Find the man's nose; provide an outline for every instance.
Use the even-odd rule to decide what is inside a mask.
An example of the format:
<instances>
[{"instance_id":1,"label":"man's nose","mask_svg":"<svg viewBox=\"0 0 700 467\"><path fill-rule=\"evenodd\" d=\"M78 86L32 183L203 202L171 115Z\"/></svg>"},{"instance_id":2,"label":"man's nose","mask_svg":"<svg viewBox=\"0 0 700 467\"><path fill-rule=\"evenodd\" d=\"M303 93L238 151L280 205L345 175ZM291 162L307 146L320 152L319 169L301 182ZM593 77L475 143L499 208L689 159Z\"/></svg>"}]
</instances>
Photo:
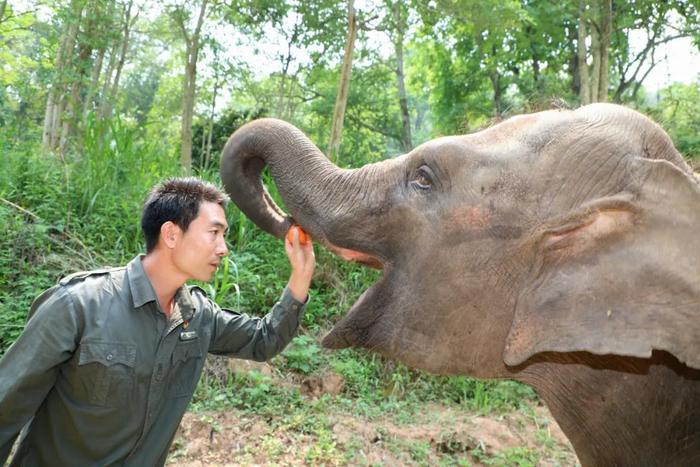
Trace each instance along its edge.
<instances>
[{"instance_id":1,"label":"man's nose","mask_svg":"<svg viewBox=\"0 0 700 467\"><path fill-rule=\"evenodd\" d=\"M221 257L226 256L228 253L228 248L226 243L224 239L220 239L219 243L217 246L217 255Z\"/></svg>"}]
</instances>

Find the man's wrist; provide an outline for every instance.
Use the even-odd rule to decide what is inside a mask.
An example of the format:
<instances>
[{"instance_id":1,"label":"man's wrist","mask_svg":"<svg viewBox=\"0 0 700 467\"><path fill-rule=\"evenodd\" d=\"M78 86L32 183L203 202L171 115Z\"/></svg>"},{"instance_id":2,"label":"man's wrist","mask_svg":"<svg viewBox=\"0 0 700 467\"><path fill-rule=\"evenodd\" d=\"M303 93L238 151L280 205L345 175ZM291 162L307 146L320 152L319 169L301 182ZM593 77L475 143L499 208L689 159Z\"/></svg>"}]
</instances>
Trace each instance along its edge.
<instances>
[{"instance_id":1,"label":"man's wrist","mask_svg":"<svg viewBox=\"0 0 700 467\"><path fill-rule=\"evenodd\" d=\"M287 286L287 288L294 299L304 304L308 296L308 287L304 287L294 283L290 281Z\"/></svg>"},{"instance_id":2,"label":"man's wrist","mask_svg":"<svg viewBox=\"0 0 700 467\"><path fill-rule=\"evenodd\" d=\"M310 286L310 278L306 278L297 273L293 271L288 282L287 287L292 295L295 299L301 302L305 302L307 297Z\"/></svg>"},{"instance_id":3,"label":"man's wrist","mask_svg":"<svg viewBox=\"0 0 700 467\"><path fill-rule=\"evenodd\" d=\"M308 293L304 301L298 300L293 294L291 290L287 284L284 290L281 297L280 302L286 308L290 308L296 311L303 309L308 303L310 299L310 295Z\"/></svg>"}]
</instances>

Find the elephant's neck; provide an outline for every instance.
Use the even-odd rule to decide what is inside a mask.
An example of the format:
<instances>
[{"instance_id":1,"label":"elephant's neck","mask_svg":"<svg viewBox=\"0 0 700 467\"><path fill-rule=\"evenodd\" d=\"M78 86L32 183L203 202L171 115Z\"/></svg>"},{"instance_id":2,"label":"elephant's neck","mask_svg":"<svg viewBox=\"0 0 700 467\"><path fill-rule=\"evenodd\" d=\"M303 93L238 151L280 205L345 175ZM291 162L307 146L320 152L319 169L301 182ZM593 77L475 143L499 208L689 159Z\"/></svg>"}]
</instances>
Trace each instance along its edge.
<instances>
[{"instance_id":1,"label":"elephant's neck","mask_svg":"<svg viewBox=\"0 0 700 467\"><path fill-rule=\"evenodd\" d=\"M582 465L700 465L700 371L687 368L666 352L655 352L652 359L635 359L611 356L599 357L584 353L576 354L543 354L520 373L519 377L536 389L573 445Z\"/></svg>"}]
</instances>

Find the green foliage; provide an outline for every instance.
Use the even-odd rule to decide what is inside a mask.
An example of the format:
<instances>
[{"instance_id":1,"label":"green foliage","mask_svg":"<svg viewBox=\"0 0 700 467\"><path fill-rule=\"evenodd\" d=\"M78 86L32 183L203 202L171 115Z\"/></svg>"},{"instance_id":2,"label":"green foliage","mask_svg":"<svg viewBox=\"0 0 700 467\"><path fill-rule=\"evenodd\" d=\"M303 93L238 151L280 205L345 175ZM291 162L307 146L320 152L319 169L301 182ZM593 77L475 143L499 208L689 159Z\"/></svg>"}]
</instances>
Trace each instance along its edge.
<instances>
[{"instance_id":1,"label":"green foliage","mask_svg":"<svg viewBox=\"0 0 700 467\"><path fill-rule=\"evenodd\" d=\"M322 362L321 355L321 350L312 337L308 335L302 335L295 338L289 346L285 349L284 354L286 361L286 368L302 374L310 374L319 368Z\"/></svg>"},{"instance_id":2,"label":"green foliage","mask_svg":"<svg viewBox=\"0 0 700 467\"><path fill-rule=\"evenodd\" d=\"M0 238L0 314L3 318L0 324L0 355L4 353L5 349L18 337L23 328L29 307L38 290L49 287L55 279L56 271L64 266L51 253L49 240L49 227L11 206L0 203L0 225L4 225L5 233Z\"/></svg>"},{"instance_id":3,"label":"green foliage","mask_svg":"<svg viewBox=\"0 0 700 467\"><path fill-rule=\"evenodd\" d=\"M285 387L272 383L271 379L255 371L244 374L228 374L226 379L222 381L205 374L200 381L196 389L191 403L194 410L220 410L232 407L246 409L257 413L276 414L286 410L291 410L301 405L303 401L298 389Z\"/></svg>"},{"instance_id":4,"label":"green foliage","mask_svg":"<svg viewBox=\"0 0 700 467\"><path fill-rule=\"evenodd\" d=\"M277 0L236 0L223 10L223 15L229 23L243 30L255 40L264 38L265 30L270 31L263 26L270 26L293 47L302 47L316 53L313 59L322 60L329 58L327 54L319 53L313 49L319 48L327 52L338 52L343 48L346 17L345 2L337 0L318 0L314 2L293 2ZM294 23L290 29L290 18Z\"/></svg>"},{"instance_id":5,"label":"green foliage","mask_svg":"<svg viewBox=\"0 0 700 467\"><path fill-rule=\"evenodd\" d=\"M192 154L193 166L205 171L210 170L218 171L219 161L219 157L227 140L234 131L248 122L265 116L265 111L261 109L239 111L234 109L230 109L216 120L212 123L211 150L210 160L207 160L205 154L205 146L208 142L208 122L204 120L199 121L193 125L193 150Z\"/></svg>"},{"instance_id":6,"label":"green foliage","mask_svg":"<svg viewBox=\"0 0 700 467\"><path fill-rule=\"evenodd\" d=\"M493 455L488 455L478 448L470 451L473 456L482 463L486 465L491 465L501 467L509 467L513 466L524 467L534 467L538 464L539 458L536 452L530 448L524 447L519 447L507 448Z\"/></svg>"},{"instance_id":7,"label":"green foliage","mask_svg":"<svg viewBox=\"0 0 700 467\"><path fill-rule=\"evenodd\" d=\"M536 395L530 387L511 381L488 381L462 377L452 377L439 380L438 386L441 390L441 397L445 400L450 400L464 406L468 409L485 413L496 411L500 412L520 408L524 401L532 401L536 399Z\"/></svg>"},{"instance_id":8,"label":"green foliage","mask_svg":"<svg viewBox=\"0 0 700 467\"><path fill-rule=\"evenodd\" d=\"M700 162L700 115L697 110L697 106L700 101L700 79L694 83L687 85L676 83L661 91L661 99L657 106L647 109L666 130L669 134L679 152L688 158L693 160L696 165Z\"/></svg>"}]
</instances>

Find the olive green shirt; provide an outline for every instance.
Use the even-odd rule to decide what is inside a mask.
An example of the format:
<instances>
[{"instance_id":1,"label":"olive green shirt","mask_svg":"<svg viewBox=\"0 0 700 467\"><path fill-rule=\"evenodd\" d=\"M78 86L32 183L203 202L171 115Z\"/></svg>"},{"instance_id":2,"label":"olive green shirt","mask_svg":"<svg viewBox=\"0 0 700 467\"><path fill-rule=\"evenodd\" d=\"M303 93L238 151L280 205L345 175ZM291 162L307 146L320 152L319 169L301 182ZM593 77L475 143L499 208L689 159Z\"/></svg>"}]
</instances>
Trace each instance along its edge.
<instances>
[{"instance_id":1,"label":"olive green shirt","mask_svg":"<svg viewBox=\"0 0 700 467\"><path fill-rule=\"evenodd\" d=\"M144 271L140 257L135 257L126 267L74 274L40 295L33 303L25 330L0 361L0 466L5 463L15 439L28 422L11 465L151 466L164 464L171 443L201 374L206 353L263 361L279 353L292 338L298 326L305 304L294 299L286 288L280 300L264 318L256 318L220 308L199 288L183 286L176 295L174 310L170 320L160 309L153 289Z\"/></svg>"}]
</instances>

